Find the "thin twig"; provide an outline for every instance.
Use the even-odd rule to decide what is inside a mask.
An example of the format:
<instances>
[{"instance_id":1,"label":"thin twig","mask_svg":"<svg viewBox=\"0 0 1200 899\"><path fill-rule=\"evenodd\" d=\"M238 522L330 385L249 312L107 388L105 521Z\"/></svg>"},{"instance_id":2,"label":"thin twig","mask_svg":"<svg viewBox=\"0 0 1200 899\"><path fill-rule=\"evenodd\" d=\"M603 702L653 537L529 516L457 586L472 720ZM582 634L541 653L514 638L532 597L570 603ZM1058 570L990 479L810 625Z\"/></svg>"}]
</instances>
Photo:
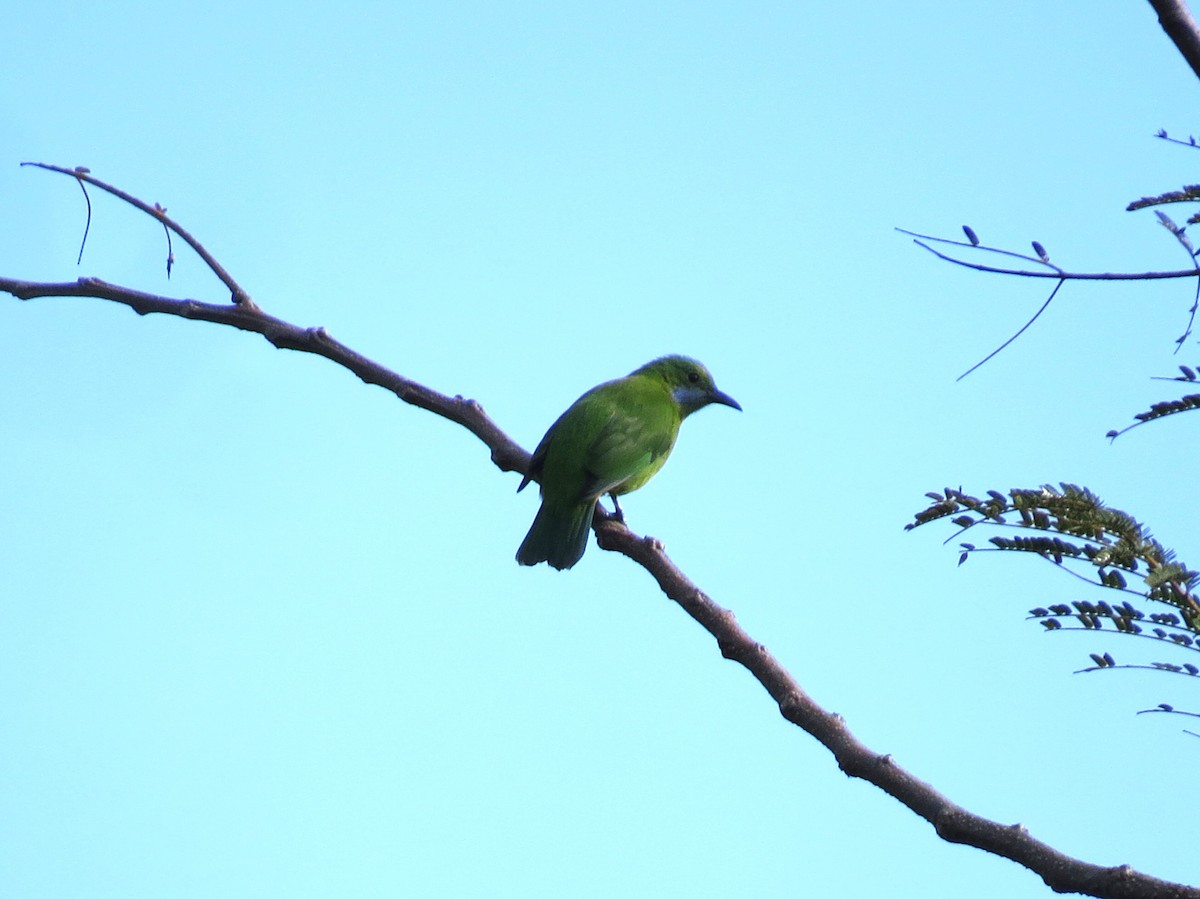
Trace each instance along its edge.
<instances>
[{"instance_id":1,"label":"thin twig","mask_svg":"<svg viewBox=\"0 0 1200 899\"><path fill-rule=\"evenodd\" d=\"M978 271L1034 278L1050 278L1066 280L1089 280L1112 281L1155 280L1196 278L1200 273L1197 269L1170 271L1154 271L1138 273L1118 272L1072 272L1054 267L1054 271L1040 271L1024 269L1008 269L959 259L929 246L925 241L935 241L967 247L971 245L925 235L916 235L913 242L945 261ZM975 248L1019 258L1031 258L1007 251L983 247ZM911 236L916 233L898 228L896 230Z\"/></svg>"},{"instance_id":2,"label":"thin twig","mask_svg":"<svg viewBox=\"0 0 1200 899\"><path fill-rule=\"evenodd\" d=\"M1142 715L1140 714L1159 713L1182 715L1188 717L1195 717L1200 718L1200 713L1191 712L1172 708L1162 708L1157 708L1140 710L1135 714Z\"/></svg>"},{"instance_id":3,"label":"thin twig","mask_svg":"<svg viewBox=\"0 0 1200 899\"><path fill-rule=\"evenodd\" d=\"M74 171L79 185L85 199L86 207L86 215L85 226L77 259L77 266L81 264L83 254L90 228L92 217L92 205L82 177L88 170L84 167L76 167Z\"/></svg>"},{"instance_id":4,"label":"thin twig","mask_svg":"<svg viewBox=\"0 0 1200 899\"><path fill-rule=\"evenodd\" d=\"M1065 281L1060 279L1042 305L1026 323L998 347L981 360L960 375L955 381L960 381L989 361L1011 344L1035 322L1050 304Z\"/></svg>"},{"instance_id":5,"label":"thin twig","mask_svg":"<svg viewBox=\"0 0 1200 899\"><path fill-rule=\"evenodd\" d=\"M69 169L55 165L35 162L22 162L21 166L31 166L72 176L95 186L115 196L149 215L180 236L197 254L230 291L232 303L257 308L248 294L200 242L176 222L166 215L165 208L157 204L151 205L113 186L91 176L86 168Z\"/></svg>"},{"instance_id":6,"label":"thin twig","mask_svg":"<svg viewBox=\"0 0 1200 899\"><path fill-rule=\"evenodd\" d=\"M1183 666L1173 666L1169 667L1151 664L1113 664L1111 665L1097 666L1095 665L1073 671L1074 674L1098 671L1117 670L1138 670L1159 671L1165 673L1173 673L1189 677L1198 676L1184 670L1180 670ZM1062 628L1061 631L1082 630L1078 628Z\"/></svg>"},{"instance_id":7,"label":"thin twig","mask_svg":"<svg viewBox=\"0 0 1200 899\"><path fill-rule=\"evenodd\" d=\"M1046 259L991 246L976 242L968 242L922 234L898 227L894 229L914 238L914 242L937 254L937 252L921 241L930 241L1014 258L1045 266L1053 272L1060 275L1064 274L1063 270ZM1049 276L1048 272L1043 275Z\"/></svg>"}]
</instances>

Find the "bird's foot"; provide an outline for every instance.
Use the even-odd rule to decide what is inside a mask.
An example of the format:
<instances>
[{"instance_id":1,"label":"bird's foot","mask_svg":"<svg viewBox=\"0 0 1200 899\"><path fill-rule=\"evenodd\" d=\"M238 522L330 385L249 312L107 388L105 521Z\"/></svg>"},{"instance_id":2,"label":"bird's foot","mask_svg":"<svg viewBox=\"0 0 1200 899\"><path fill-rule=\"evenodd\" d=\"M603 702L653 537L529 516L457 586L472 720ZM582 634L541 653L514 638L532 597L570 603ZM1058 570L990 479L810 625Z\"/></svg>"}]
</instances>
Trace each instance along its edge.
<instances>
[{"instance_id":1,"label":"bird's foot","mask_svg":"<svg viewBox=\"0 0 1200 899\"><path fill-rule=\"evenodd\" d=\"M625 523L625 517L623 511L620 506L616 494L609 494L614 506L613 519L624 526Z\"/></svg>"}]
</instances>

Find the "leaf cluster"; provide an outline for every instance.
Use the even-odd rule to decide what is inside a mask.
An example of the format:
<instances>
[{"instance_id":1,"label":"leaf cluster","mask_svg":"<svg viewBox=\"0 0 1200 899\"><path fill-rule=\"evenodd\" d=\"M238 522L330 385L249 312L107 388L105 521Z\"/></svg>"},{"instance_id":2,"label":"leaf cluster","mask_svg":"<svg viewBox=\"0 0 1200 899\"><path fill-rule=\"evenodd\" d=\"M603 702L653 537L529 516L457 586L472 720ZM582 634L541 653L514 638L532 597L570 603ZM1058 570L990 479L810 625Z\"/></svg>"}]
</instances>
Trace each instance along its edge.
<instances>
[{"instance_id":1,"label":"leaf cluster","mask_svg":"<svg viewBox=\"0 0 1200 899\"><path fill-rule=\"evenodd\" d=\"M1177 399L1155 402L1146 410L1134 415L1135 423L1120 430L1110 430L1105 436L1113 439L1142 424L1172 415L1200 408L1200 394L1193 393L1184 395ZM1167 380L1183 383L1196 383L1198 379L1197 370L1185 365L1179 365L1181 374L1170 378L1161 375L1153 380Z\"/></svg>"},{"instance_id":2,"label":"leaf cluster","mask_svg":"<svg viewBox=\"0 0 1200 899\"><path fill-rule=\"evenodd\" d=\"M1168 644L1176 652L1200 652L1200 600L1195 592L1200 574L1177 559L1175 553L1155 539L1143 525L1126 512L1106 505L1091 490L1064 482L1032 489L990 490L981 498L953 488L927 494L932 504L915 515L907 530L949 517L958 530L947 542L979 527L993 530L985 545L960 541L959 565L978 552L1025 552L1045 559L1094 586L1132 596L1170 609L1148 613L1128 599L1062 602L1030 610L1029 617L1040 622L1047 631L1112 629L1117 633L1151 639ZM1139 667L1197 676L1200 670L1193 662L1156 662L1118 666L1110 654L1092 654L1090 670L1124 667Z\"/></svg>"}]
</instances>

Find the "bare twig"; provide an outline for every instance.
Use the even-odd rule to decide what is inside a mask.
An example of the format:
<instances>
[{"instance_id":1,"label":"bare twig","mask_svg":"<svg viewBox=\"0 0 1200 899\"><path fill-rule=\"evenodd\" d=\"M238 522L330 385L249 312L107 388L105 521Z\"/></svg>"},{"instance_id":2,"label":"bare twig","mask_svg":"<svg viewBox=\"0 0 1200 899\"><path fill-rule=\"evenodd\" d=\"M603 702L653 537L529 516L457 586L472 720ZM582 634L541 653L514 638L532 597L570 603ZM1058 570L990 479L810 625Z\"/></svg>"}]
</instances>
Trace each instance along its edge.
<instances>
[{"instance_id":1,"label":"bare twig","mask_svg":"<svg viewBox=\"0 0 1200 899\"><path fill-rule=\"evenodd\" d=\"M1200 275L1200 271L1195 268L1183 270L1138 272L1073 272L1054 267L1050 270L1013 269L966 261L942 252L928 245L925 241L931 241L1026 259L1041 264L1041 261L1008 251L982 246L974 247L970 244L918 233L897 227L897 231L914 237L914 242L942 260L978 271L1034 278L1046 278L1066 280L1130 281L1137 280L1161 280L1187 278L1195 278Z\"/></svg>"},{"instance_id":2,"label":"bare twig","mask_svg":"<svg viewBox=\"0 0 1200 899\"><path fill-rule=\"evenodd\" d=\"M233 303L255 308L253 301L247 293L201 243L188 232L166 215L166 208L158 204L149 204L117 188L91 176L89 170L84 167L77 167L73 169L37 162L23 162L21 166L31 166L68 175L93 185L117 197L161 222L165 227L179 235L197 254L230 291Z\"/></svg>"},{"instance_id":3,"label":"bare twig","mask_svg":"<svg viewBox=\"0 0 1200 899\"><path fill-rule=\"evenodd\" d=\"M1079 861L1030 836L1022 825L1003 825L966 811L896 764L891 756L872 751L852 735L841 717L823 709L807 695L781 664L739 626L733 614L712 601L672 563L657 540L641 537L598 507L593 522L601 548L623 554L643 567L655 578L661 589L716 639L723 656L742 665L764 686L786 719L809 733L830 750L845 774L873 783L932 824L943 840L974 846L1010 859L1037 873L1053 890L1116 899L1159 896L1163 899L1200 899L1200 889L1155 878L1124 865L1107 867ZM152 295L91 278L62 283L36 283L0 277L0 290L24 301L51 296L96 298L124 304L140 314L160 313L216 323L262 334L273 346L321 355L352 371L365 382L384 387L403 400L465 426L491 449L492 460L503 471L526 471L530 456L492 421L475 401L445 395L401 376L333 339L323 328L303 328L262 313L210 255L201 256L233 292L235 305L219 305ZM86 179L160 220L167 221L160 212L123 192L90 178ZM168 226L196 250L200 244L172 221ZM44 168L78 177L73 171L40 164Z\"/></svg>"},{"instance_id":4,"label":"bare twig","mask_svg":"<svg viewBox=\"0 0 1200 899\"><path fill-rule=\"evenodd\" d=\"M913 238L913 242L943 261L982 272L1033 278L1054 278L1058 282L1042 305L1024 325L992 352L958 376L959 382L997 355L1026 331L1044 312L1067 280L1110 281L1155 280L1186 278L1196 278L1196 292L1184 333L1176 339L1176 353L1190 335L1200 303L1200 263L1194 257L1186 229L1177 226L1162 211L1156 211L1159 221L1172 232L1193 263L1193 268L1189 270L1145 272L1141 273L1115 272L1098 273L1084 272L1071 272L1051 263L1042 245L1035 240L1032 245L1038 256L1034 256L981 244L974 231L964 225L969 242L923 234L900 228L896 230ZM1041 269L1011 268L969 261L938 249L931 244L938 244L1013 258L1045 267Z\"/></svg>"},{"instance_id":5,"label":"bare twig","mask_svg":"<svg viewBox=\"0 0 1200 899\"><path fill-rule=\"evenodd\" d=\"M90 229L90 225L92 220L92 207L91 200L83 181L82 176L86 174L90 171L85 167L77 167L73 170L85 200L87 212L85 222L85 226L77 259L77 265L81 265L82 257Z\"/></svg>"},{"instance_id":6,"label":"bare twig","mask_svg":"<svg viewBox=\"0 0 1200 899\"><path fill-rule=\"evenodd\" d=\"M960 381L989 361L1011 344L1034 323L1047 308L1065 282L1060 279L1043 304L1026 323L1004 342L985 357L956 378L956 381Z\"/></svg>"},{"instance_id":7,"label":"bare twig","mask_svg":"<svg viewBox=\"0 0 1200 899\"><path fill-rule=\"evenodd\" d=\"M1200 718L1200 713L1186 711L1176 709L1166 704L1163 704L1156 708L1140 710L1135 714L1150 714L1155 713L1174 714L1182 715L1186 717L1193 717Z\"/></svg>"}]
</instances>

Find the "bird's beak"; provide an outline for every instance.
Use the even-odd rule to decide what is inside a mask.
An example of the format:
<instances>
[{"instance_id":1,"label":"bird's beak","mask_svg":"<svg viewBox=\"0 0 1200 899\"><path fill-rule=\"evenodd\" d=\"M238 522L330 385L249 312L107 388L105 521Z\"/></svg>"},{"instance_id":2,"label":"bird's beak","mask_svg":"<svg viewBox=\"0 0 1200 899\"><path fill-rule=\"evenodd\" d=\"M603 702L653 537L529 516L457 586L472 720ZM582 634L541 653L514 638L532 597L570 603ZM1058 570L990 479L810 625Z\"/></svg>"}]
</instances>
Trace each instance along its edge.
<instances>
[{"instance_id":1,"label":"bird's beak","mask_svg":"<svg viewBox=\"0 0 1200 899\"><path fill-rule=\"evenodd\" d=\"M725 405L733 408L739 411L743 411L739 403L729 395L719 390L714 389L711 394L711 402Z\"/></svg>"}]
</instances>

